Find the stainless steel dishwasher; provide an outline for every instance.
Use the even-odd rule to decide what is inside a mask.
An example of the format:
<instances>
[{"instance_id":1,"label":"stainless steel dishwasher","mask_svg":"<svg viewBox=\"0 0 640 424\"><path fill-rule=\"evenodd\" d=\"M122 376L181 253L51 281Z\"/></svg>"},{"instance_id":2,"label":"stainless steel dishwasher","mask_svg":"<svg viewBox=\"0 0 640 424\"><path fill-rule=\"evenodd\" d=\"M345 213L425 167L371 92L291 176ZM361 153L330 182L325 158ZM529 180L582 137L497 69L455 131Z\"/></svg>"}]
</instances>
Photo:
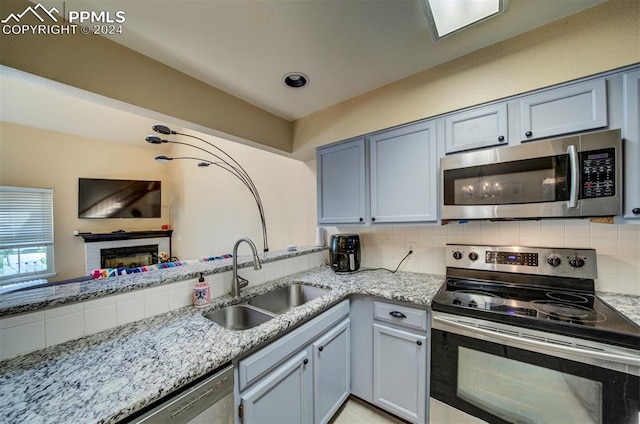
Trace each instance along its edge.
<instances>
[{"instance_id":1,"label":"stainless steel dishwasher","mask_svg":"<svg viewBox=\"0 0 640 424\"><path fill-rule=\"evenodd\" d=\"M233 366L229 365L217 372L183 391L179 391L168 399L144 414L126 422L138 424L172 423L181 424L187 423L206 424L233 424L234 418L233 384L234 386Z\"/></svg>"}]
</instances>

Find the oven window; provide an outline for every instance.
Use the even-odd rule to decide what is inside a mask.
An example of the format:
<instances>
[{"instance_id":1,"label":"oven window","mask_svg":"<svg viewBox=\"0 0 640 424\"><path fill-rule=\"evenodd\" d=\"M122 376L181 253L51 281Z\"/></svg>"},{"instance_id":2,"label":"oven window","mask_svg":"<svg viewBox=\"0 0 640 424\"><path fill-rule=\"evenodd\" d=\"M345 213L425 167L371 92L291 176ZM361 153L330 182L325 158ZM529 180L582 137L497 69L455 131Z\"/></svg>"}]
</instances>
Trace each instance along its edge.
<instances>
[{"instance_id":1,"label":"oven window","mask_svg":"<svg viewBox=\"0 0 640 424\"><path fill-rule=\"evenodd\" d=\"M506 421L518 423L547 423L558 422L558 417L562 417L562 422L571 423L602 423L602 384L588 379L478 351L458 346L458 370L457 393L458 397Z\"/></svg>"}]
</instances>

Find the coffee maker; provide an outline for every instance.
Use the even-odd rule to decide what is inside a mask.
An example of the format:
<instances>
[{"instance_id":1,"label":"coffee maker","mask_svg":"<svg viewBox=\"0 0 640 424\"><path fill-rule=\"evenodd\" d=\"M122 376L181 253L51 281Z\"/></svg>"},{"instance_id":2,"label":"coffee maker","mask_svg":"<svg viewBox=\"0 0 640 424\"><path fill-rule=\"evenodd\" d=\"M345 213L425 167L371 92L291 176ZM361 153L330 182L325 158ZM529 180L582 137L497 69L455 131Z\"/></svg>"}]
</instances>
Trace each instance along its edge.
<instances>
[{"instance_id":1,"label":"coffee maker","mask_svg":"<svg viewBox=\"0 0 640 424\"><path fill-rule=\"evenodd\" d=\"M330 245L330 261L332 269L337 273L345 273L357 271L360 267L361 254L360 245L360 239L358 234L335 234L331 236Z\"/></svg>"}]
</instances>

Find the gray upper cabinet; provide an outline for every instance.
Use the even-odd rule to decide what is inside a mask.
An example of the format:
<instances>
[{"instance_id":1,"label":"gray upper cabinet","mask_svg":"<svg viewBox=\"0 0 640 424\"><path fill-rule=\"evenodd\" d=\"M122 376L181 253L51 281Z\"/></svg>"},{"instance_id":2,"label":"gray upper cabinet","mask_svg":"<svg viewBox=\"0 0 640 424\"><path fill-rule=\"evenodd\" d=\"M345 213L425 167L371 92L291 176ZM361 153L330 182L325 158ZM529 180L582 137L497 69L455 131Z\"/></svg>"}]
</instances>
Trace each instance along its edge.
<instances>
[{"instance_id":1,"label":"gray upper cabinet","mask_svg":"<svg viewBox=\"0 0 640 424\"><path fill-rule=\"evenodd\" d=\"M625 158L625 186L624 209L624 217L629 218L640 219L640 149L640 70L623 74L624 98L624 116L623 131Z\"/></svg>"},{"instance_id":2,"label":"gray upper cabinet","mask_svg":"<svg viewBox=\"0 0 640 424\"><path fill-rule=\"evenodd\" d=\"M438 194L437 196L438 162L436 144L436 120L431 120L394 129L373 135L370 139L371 221L377 223L406 222L422 222L437 221Z\"/></svg>"},{"instance_id":3,"label":"gray upper cabinet","mask_svg":"<svg viewBox=\"0 0 640 424\"><path fill-rule=\"evenodd\" d=\"M507 103L503 102L448 115L445 118L445 151L447 154L467 150L508 144L508 126Z\"/></svg>"},{"instance_id":4,"label":"gray upper cabinet","mask_svg":"<svg viewBox=\"0 0 640 424\"><path fill-rule=\"evenodd\" d=\"M363 222L365 218L365 198L366 184L365 161L365 139L358 139L347 142L320 148L316 151L317 165L317 177L318 197L317 210L318 224L356 223Z\"/></svg>"},{"instance_id":5,"label":"gray upper cabinet","mask_svg":"<svg viewBox=\"0 0 640 424\"><path fill-rule=\"evenodd\" d=\"M521 125L521 140L528 140L545 138L575 132L607 127L607 106L606 83L604 78L570 85L526 96L520 99Z\"/></svg>"}]
</instances>

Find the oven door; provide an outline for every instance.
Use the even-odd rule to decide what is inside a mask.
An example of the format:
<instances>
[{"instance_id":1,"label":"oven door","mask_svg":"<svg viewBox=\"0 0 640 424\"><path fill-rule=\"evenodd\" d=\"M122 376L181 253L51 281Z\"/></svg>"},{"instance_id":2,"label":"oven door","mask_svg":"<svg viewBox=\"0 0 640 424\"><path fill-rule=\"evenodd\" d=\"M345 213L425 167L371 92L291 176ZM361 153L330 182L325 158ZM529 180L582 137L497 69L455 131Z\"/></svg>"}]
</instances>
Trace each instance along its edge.
<instances>
[{"instance_id":1,"label":"oven door","mask_svg":"<svg viewBox=\"0 0 640 424\"><path fill-rule=\"evenodd\" d=\"M582 340L553 335L553 342L546 338L546 333L528 330L523 335L519 328L475 319L434 312L431 340L431 397L456 409L491 423L589 423L606 424L611 423L638 424L640 411L640 354L628 349L613 347L611 351L604 351L593 342L586 342L582 346Z\"/></svg>"}]
</instances>

